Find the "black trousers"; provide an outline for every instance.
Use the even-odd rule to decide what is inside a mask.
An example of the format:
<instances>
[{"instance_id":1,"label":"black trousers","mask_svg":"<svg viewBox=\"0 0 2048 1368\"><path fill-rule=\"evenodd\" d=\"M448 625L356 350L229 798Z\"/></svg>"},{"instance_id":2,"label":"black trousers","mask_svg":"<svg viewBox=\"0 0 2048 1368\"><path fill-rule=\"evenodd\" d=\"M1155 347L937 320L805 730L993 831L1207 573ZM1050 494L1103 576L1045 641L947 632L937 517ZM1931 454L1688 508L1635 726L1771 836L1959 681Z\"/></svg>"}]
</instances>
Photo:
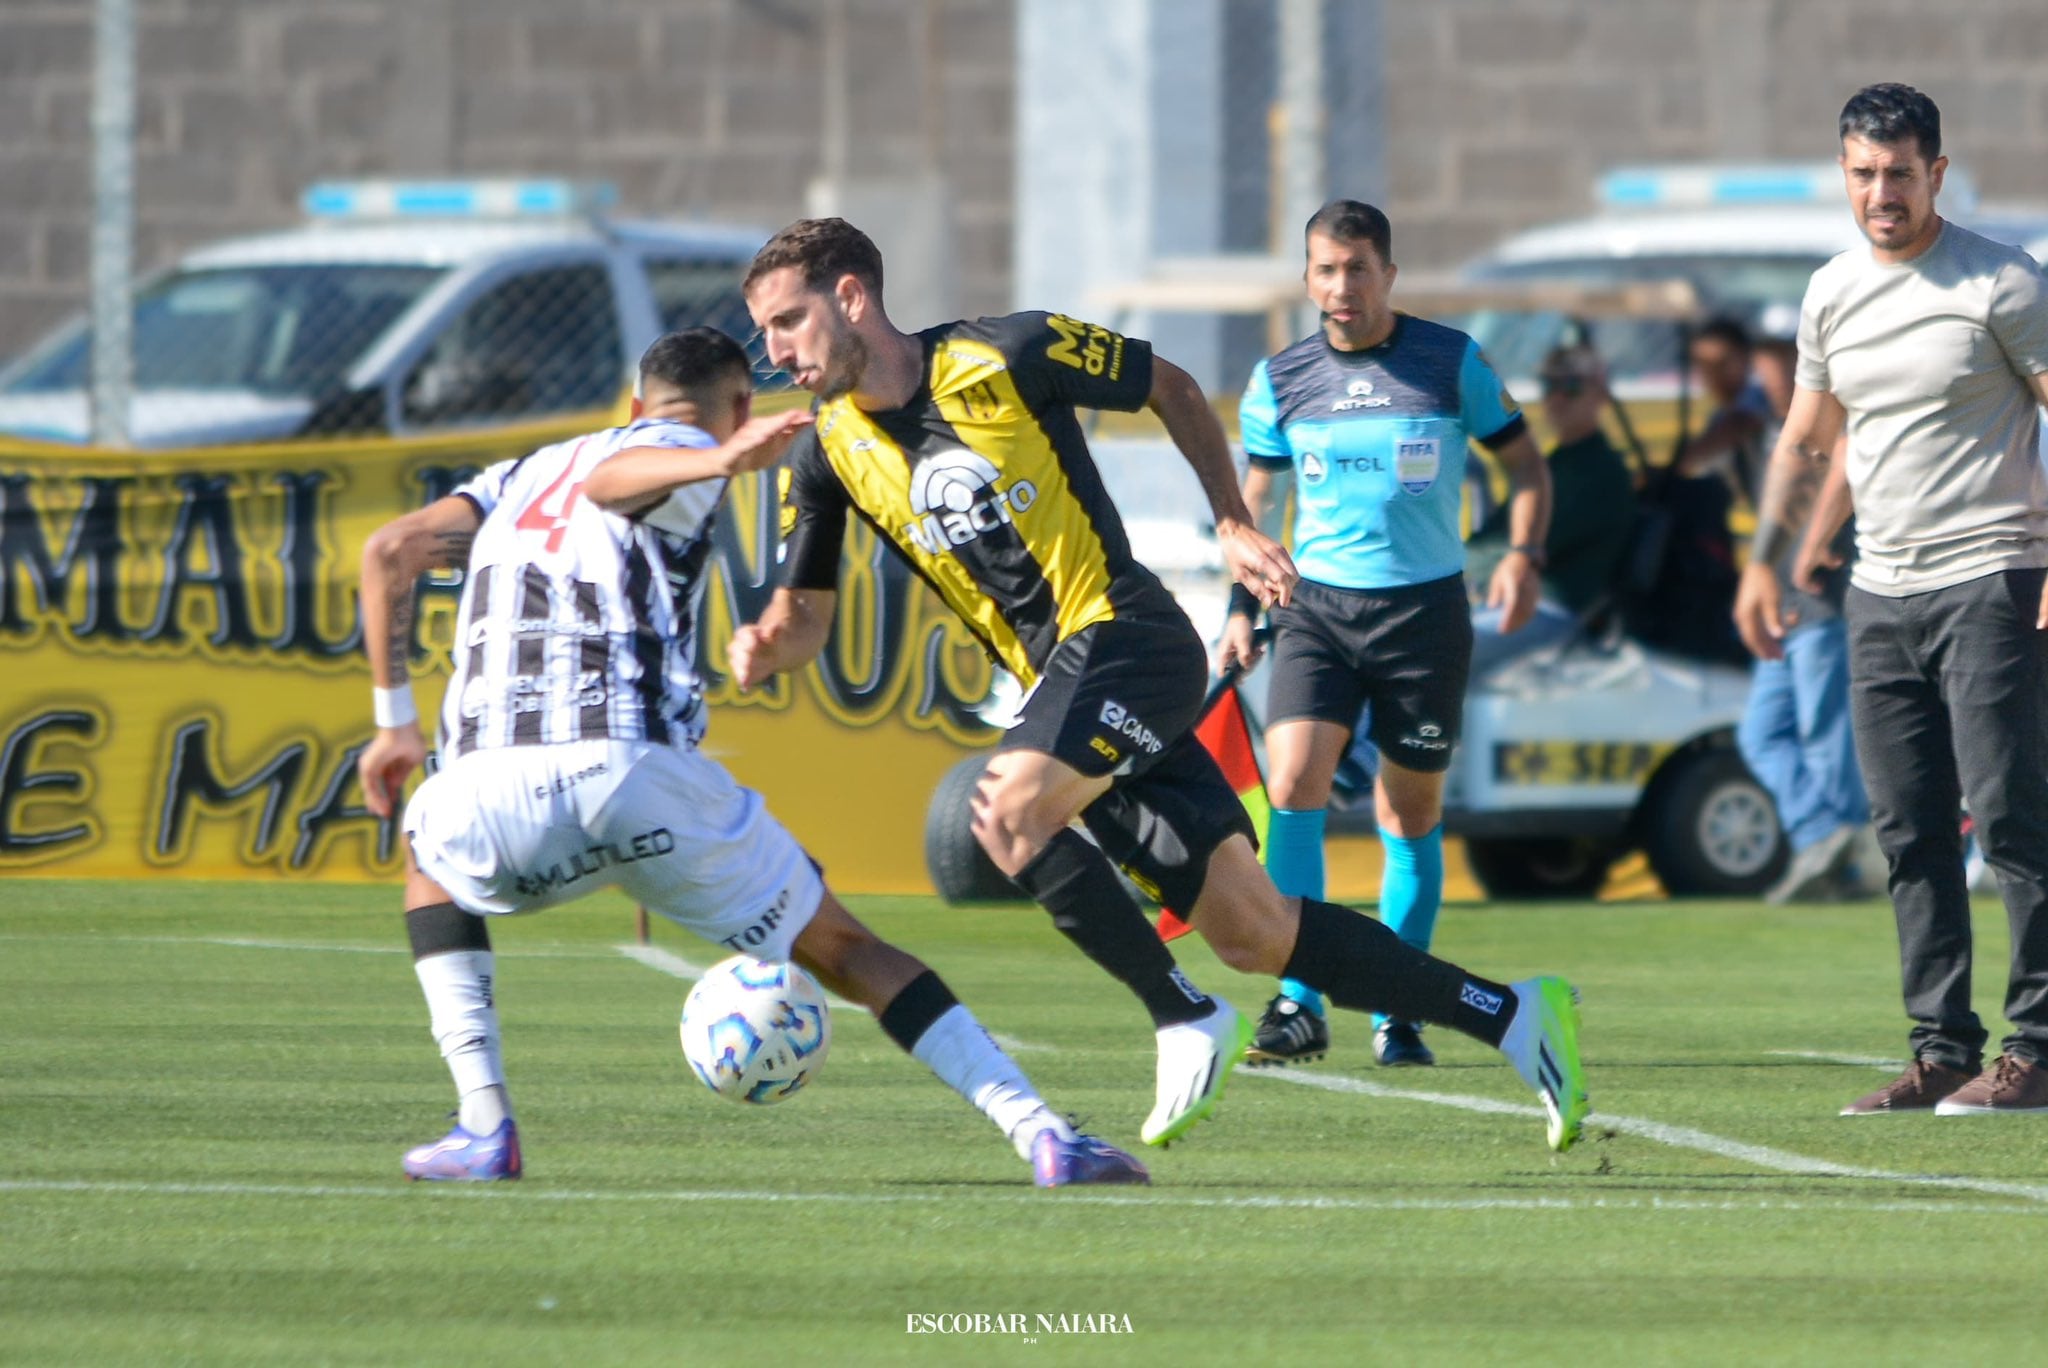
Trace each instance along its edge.
<instances>
[{"instance_id":1,"label":"black trousers","mask_svg":"<svg viewBox=\"0 0 2048 1368\"><path fill-rule=\"evenodd\" d=\"M1887 859L1901 953L1904 1003L1915 1024L1910 1039L1915 1056L1962 1069L1975 1064L1989 1036L1971 1006L1972 932L1958 811L1965 796L1988 863L1996 870L2010 925L2012 946L2005 1014L2014 1027L2003 1048L2023 1058L2048 1064L2048 636L2034 627L2047 570L2009 570L1943 589L1902 597L1884 597L1851 587L1847 597L1853 727L1879 843Z\"/></svg>"}]
</instances>

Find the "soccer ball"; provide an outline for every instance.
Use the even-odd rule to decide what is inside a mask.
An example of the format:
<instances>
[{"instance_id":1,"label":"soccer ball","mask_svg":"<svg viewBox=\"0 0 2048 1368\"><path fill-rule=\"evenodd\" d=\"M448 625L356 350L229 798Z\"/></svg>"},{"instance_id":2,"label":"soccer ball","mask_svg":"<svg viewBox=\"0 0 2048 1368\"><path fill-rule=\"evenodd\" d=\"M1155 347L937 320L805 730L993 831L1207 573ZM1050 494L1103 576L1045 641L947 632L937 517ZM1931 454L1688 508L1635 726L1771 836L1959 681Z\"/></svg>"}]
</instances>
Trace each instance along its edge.
<instances>
[{"instance_id":1,"label":"soccer ball","mask_svg":"<svg viewBox=\"0 0 2048 1368\"><path fill-rule=\"evenodd\" d=\"M743 955L731 957L712 967L688 993L681 1013L680 1034L684 1056L699 1079L715 1093L734 1102L758 1105L778 1104L802 1088L824 1060L830 1043L830 1018L823 990L807 972L795 964L763 962Z\"/></svg>"}]
</instances>

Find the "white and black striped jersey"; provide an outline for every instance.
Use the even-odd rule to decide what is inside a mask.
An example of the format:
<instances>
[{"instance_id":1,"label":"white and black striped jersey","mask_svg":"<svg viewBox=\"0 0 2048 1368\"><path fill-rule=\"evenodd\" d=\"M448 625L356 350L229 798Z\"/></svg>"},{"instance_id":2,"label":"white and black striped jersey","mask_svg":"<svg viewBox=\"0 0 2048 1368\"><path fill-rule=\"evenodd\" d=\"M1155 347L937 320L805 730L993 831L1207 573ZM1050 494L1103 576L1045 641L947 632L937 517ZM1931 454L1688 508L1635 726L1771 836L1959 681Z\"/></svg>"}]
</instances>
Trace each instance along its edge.
<instances>
[{"instance_id":1,"label":"white and black striped jersey","mask_svg":"<svg viewBox=\"0 0 2048 1368\"><path fill-rule=\"evenodd\" d=\"M686 423L643 419L623 428L603 430L491 466L454 492L482 512L459 612L453 674L442 709L440 744L444 759L490 748L598 739L637 740L694 745L704 733L702 686L695 667L697 607L714 518L726 485L722 478L686 485L646 512L630 518L606 512L582 497L582 482L601 461L630 446L711 447L715 439Z\"/></svg>"}]
</instances>

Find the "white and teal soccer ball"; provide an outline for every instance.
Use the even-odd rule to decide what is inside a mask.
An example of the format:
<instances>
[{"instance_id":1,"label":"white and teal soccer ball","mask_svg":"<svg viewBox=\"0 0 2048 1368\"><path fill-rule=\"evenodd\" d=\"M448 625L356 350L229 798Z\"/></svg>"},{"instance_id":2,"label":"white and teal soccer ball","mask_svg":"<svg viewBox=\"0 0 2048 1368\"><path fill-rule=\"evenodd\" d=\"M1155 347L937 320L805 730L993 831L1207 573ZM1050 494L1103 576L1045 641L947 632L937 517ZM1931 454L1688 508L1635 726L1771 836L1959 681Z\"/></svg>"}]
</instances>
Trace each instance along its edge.
<instances>
[{"instance_id":1,"label":"white and teal soccer ball","mask_svg":"<svg viewBox=\"0 0 2048 1368\"><path fill-rule=\"evenodd\" d=\"M736 955L712 967L688 993L681 1015L680 1034L684 1056L699 1079L717 1095L741 1104L768 1105L781 1102L802 1088L822 1063L830 1046L830 1018L825 994L813 977L796 964L766 962Z\"/></svg>"}]
</instances>

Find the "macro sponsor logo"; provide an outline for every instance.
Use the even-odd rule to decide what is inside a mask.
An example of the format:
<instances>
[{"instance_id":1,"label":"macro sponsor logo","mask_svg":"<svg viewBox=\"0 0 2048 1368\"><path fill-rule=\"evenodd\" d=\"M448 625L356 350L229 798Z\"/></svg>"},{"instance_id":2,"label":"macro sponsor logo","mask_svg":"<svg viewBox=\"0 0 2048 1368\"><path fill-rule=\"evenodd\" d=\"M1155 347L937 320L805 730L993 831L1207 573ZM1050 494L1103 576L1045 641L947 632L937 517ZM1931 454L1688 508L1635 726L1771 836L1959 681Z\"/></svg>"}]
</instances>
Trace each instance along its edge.
<instances>
[{"instance_id":1,"label":"macro sponsor logo","mask_svg":"<svg viewBox=\"0 0 2048 1368\"><path fill-rule=\"evenodd\" d=\"M926 554L935 554L972 541L985 533L1010 524L1036 502L1039 493L1034 483L1021 478L1005 488L996 485L1001 473L988 459L962 448L950 448L922 459L913 473L909 493L913 519L901 528L902 536Z\"/></svg>"},{"instance_id":2,"label":"macro sponsor logo","mask_svg":"<svg viewBox=\"0 0 2048 1368\"><path fill-rule=\"evenodd\" d=\"M513 882L516 892L523 897L537 897L582 880L607 868L628 864L668 853L675 849L675 840L669 828L661 827L635 835L625 842L597 842L544 869L516 876Z\"/></svg>"},{"instance_id":3,"label":"macro sponsor logo","mask_svg":"<svg viewBox=\"0 0 2048 1368\"><path fill-rule=\"evenodd\" d=\"M1134 716L1121 704L1112 701L1104 703L1100 716L1101 722L1115 733L1127 738L1149 754L1158 754L1163 748L1163 743L1157 735Z\"/></svg>"}]
</instances>

